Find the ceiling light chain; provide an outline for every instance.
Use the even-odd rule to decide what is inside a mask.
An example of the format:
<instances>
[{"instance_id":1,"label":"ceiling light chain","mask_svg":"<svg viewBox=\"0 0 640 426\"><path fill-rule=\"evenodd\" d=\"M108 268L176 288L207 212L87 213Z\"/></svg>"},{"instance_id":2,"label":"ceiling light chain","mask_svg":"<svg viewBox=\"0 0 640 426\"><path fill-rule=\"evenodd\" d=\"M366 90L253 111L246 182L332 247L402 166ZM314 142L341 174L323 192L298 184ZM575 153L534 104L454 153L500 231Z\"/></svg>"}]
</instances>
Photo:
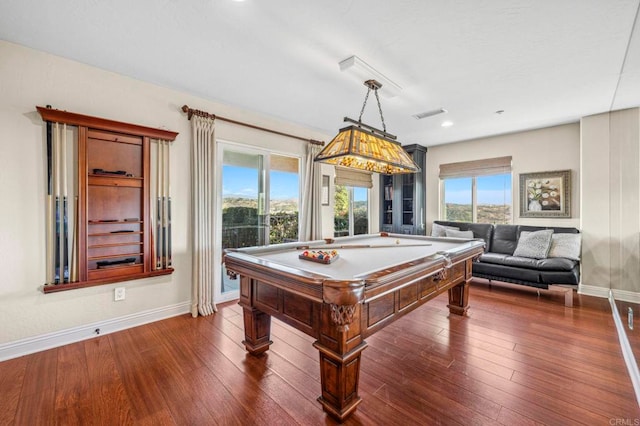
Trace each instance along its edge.
<instances>
[{"instance_id":1,"label":"ceiling light chain","mask_svg":"<svg viewBox=\"0 0 640 426\"><path fill-rule=\"evenodd\" d=\"M386 133L386 127L379 97L378 90L381 86L381 84L375 80L366 80L364 84L368 87L358 121L360 123L362 122L362 118L368 99L371 90L373 90L376 98L379 111L383 128L383 132Z\"/></svg>"},{"instance_id":2,"label":"ceiling light chain","mask_svg":"<svg viewBox=\"0 0 640 426\"><path fill-rule=\"evenodd\" d=\"M415 173L421 169L396 140L396 136L386 133L386 127L377 90L381 87L380 83L374 80L368 80L364 83L368 88L358 122L345 116L344 121L355 124L341 129L336 137L315 157L314 161L371 172L388 174ZM371 90L374 90L384 130L380 130L362 123L362 116Z\"/></svg>"},{"instance_id":3,"label":"ceiling light chain","mask_svg":"<svg viewBox=\"0 0 640 426\"><path fill-rule=\"evenodd\" d=\"M382 124L383 128L383 130L386 134L386 127L380 101L379 98L377 88L374 91L376 98L378 106Z\"/></svg>"}]
</instances>

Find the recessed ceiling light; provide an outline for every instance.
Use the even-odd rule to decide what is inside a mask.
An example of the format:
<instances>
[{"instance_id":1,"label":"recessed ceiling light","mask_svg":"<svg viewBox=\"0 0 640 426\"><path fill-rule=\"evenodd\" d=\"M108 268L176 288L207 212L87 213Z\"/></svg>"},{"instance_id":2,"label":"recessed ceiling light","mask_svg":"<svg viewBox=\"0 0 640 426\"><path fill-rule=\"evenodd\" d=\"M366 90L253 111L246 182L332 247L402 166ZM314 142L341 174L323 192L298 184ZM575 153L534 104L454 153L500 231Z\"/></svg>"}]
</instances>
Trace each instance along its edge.
<instances>
[{"instance_id":1,"label":"recessed ceiling light","mask_svg":"<svg viewBox=\"0 0 640 426\"><path fill-rule=\"evenodd\" d=\"M454 123L451 121L445 121L441 123L441 126L444 127L451 127Z\"/></svg>"}]
</instances>

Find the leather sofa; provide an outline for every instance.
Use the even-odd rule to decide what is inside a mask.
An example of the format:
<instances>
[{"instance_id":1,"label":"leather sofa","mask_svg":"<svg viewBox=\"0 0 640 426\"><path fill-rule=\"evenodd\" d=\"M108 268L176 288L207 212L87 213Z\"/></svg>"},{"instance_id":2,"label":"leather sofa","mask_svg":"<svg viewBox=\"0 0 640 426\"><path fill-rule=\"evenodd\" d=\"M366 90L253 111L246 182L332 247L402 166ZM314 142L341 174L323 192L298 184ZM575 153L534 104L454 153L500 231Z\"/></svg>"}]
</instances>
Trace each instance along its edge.
<instances>
[{"instance_id":1,"label":"leather sofa","mask_svg":"<svg viewBox=\"0 0 640 426\"><path fill-rule=\"evenodd\" d=\"M565 293L565 302L566 306L572 306L573 289L577 287L580 281L580 272L579 249L576 258L552 257L537 259L512 255L516 250L520 236L523 231L533 232L541 230L550 229L556 234L564 233L579 234L579 230L575 228L563 227L543 227L520 225L498 225L474 223L441 221L434 221L434 223L446 227L457 228L461 231L472 231L474 238L484 240L486 244L485 251L473 265L471 274L475 277L511 283L524 285L541 289L561 291Z\"/></svg>"}]
</instances>

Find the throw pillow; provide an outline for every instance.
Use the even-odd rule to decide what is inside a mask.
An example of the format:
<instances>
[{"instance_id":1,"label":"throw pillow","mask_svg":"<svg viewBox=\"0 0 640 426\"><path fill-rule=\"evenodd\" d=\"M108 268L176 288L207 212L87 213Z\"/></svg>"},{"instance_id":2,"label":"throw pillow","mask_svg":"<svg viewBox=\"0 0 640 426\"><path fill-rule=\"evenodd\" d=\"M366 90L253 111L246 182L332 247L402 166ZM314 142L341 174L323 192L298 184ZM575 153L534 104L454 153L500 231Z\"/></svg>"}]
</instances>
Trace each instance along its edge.
<instances>
[{"instance_id":1,"label":"throw pillow","mask_svg":"<svg viewBox=\"0 0 640 426\"><path fill-rule=\"evenodd\" d=\"M445 237L446 235L446 231L447 229L451 230L455 230L459 231L459 228L455 227L441 225L434 223L433 222L431 236L434 237Z\"/></svg>"},{"instance_id":2,"label":"throw pillow","mask_svg":"<svg viewBox=\"0 0 640 426\"><path fill-rule=\"evenodd\" d=\"M515 256L539 259L543 259L547 257L550 247L553 231L554 230L542 230L533 232L522 231L518 240L517 246L513 254Z\"/></svg>"},{"instance_id":3,"label":"throw pillow","mask_svg":"<svg viewBox=\"0 0 640 426\"><path fill-rule=\"evenodd\" d=\"M461 238L469 239L473 239L474 237L473 231L469 230L465 231L456 230L448 229L446 231L446 237Z\"/></svg>"},{"instance_id":4,"label":"throw pillow","mask_svg":"<svg viewBox=\"0 0 640 426\"><path fill-rule=\"evenodd\" d=\"M580 261L581 247L581 234L577 233L554 233L552 237L550 248L548 255L548 257L558 257L565 258L577 261Z\"/></svg>"}]
</instances>

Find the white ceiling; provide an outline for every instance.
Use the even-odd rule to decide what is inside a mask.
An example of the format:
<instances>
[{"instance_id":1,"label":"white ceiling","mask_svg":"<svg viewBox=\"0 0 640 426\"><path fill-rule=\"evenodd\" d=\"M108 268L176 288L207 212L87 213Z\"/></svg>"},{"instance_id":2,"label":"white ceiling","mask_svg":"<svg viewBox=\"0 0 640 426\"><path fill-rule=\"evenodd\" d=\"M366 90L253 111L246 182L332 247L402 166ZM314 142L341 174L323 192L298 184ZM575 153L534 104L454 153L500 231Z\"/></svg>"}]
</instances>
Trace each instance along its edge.
<instances>
[{"instance_id":1,"label":"white ceiling","mask_svg":"<svg viewBox=\"0 0 640 426\"><path fill-rule=\"evenodd\" d=\"M367 90L357 78L340 71L338 62L355 54L404 88L398 97L381 99L387 129L404 144L417 143L427 146L577 121L585 115L640 105L640 24L636 21L640 0L268 0L109 0L0 0L0 39L38 49L118 73L315 128L333 136L343 125L343 116L357 119ZM362 121L375 127L382 127L374 98L369 101ZM416 121L411 115L443 107L449 113ZM455 124L445 129L439 125L446 119Z\"/></svg>"}]
</instances>

